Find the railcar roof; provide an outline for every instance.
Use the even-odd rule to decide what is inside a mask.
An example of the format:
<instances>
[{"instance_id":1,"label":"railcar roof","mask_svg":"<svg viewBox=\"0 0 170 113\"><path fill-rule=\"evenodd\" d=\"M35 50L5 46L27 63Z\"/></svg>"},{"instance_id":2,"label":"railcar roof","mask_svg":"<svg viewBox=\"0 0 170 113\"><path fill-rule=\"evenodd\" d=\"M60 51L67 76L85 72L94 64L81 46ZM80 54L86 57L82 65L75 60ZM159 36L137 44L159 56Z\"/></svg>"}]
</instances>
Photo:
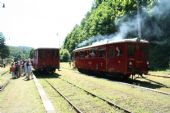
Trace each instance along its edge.
<instances>
[{"instance_id":1,"label":"railcar roof","mask_svg":"<svg viewBox=\"0 0 170 113\"><path fill-rule=\"evenodd\" d=\"M135 38L131 39L126 39L116 40L104 42L99 43L101 42L97 43L87 46L81 47L74 50L75 51L88 48L99 46L104 45L115 43L121 43L134 42L148 43L150 43L148 41L141 39L139 40L138 38Z\"/></svg>"},{"instance_id":2,"label":"railcar roof","mask_svg":"<svg viewBox=\"0 0 170 113\"><path fill-rule=\"evenodd\" d=\"M40 49L45 50L56 49L60 49L58 48L47 48L43 47L45 48L42 47L41 48L37 48L34 50L40 50Z\"/></svg>"}]
</instances>

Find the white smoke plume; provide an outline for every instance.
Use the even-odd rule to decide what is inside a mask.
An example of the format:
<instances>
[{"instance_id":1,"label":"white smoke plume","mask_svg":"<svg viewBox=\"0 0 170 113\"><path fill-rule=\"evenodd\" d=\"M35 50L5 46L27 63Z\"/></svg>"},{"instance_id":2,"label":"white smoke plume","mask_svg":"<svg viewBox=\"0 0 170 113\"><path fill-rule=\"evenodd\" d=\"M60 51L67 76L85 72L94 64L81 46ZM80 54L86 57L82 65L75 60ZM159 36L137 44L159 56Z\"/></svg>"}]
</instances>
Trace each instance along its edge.
<instances>
[{"instance_id":1,"label":"white smoke plume","mask_svg":"<svg viewBox=\"0 0 170 113\"><path fill-rule=\"evenodd\" d=\"M119 19L121 20L117 23L118 27L118 32L115 33L110 35L99 35L91 38L85 41L84 41L77 46L80 47L90 45L94 43L105 43L111 41L120 40L126 38L127 38L128 34L133 33L131 34L135 34L135 37L139 37L137 36L138 28L138 18L140 21L142 33L142 37L144 37L149 40L150 37L159 38L164 32L160 27L157 22L160 21L161 21L162 18L170 17L170 0L158 0L158 1L149 12L148 12L146 8L142 6L141 7L140 15L137 15L132 18L122 17L127 19L125 20L127 21L122 21L125 19ZM155 21L152 21L153 17ZM162 22L165 24L166 24L166 22Z\"/></svg>"}]
</instances>

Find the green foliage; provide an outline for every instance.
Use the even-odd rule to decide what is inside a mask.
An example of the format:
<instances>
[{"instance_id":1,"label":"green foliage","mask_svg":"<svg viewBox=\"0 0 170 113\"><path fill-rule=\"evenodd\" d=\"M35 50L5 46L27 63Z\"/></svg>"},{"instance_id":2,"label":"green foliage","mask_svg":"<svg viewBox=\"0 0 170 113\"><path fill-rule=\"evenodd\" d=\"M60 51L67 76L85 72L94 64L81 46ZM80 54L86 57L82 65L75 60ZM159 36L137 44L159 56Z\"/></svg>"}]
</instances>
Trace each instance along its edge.
<instances>
[{"instance_id":1,"label":"green foliage","mask_svg":"<svg viewBox=\"0 0 170 113\"><path fill-rule=\"evenodd\" d=\"M165 45L151 44L150 47L150 53L149 57L150 55L149 61L150 59L150 69L152 70L163 69L167 69L169 66L170 56L169 58L170 54L170 50L169 52L170 45L167 44Z\"/></svg>"},{"instance_id":2,"label":"green foliage","mask_svg":"<svg viewBox=\"0 0 170 113\"><path fill-rule=\"evenodd\" d=\"M137 0L94 0L95 3L93 5L91 9L82 20L80 25L76 25L72 31L67 35L64 44L64 48L68 50L71 55L72 55L72 51L76 48L79 43L92 37L98 35L108 35L116 33L119 30L117 25L122 21L127 20L128 20L130 16L131 18L136 16L137 12ZM142 7L146 7L147 15L147 20L145 17L145 22L143 22L144 27L142 29L142 38L147 39L151 42L156 40L157 41L167 41L167 43L166 44L158 45L152 45L150 51L150 61L151 69L166 68L169 66L170 59L168 51L170 40L168 39L170 36L170 11L168 10L165 15L163 15L159 17L154 15L150 12L152 7L160 1L158 0L138 0L139 5L139 9L141 12L142 8ZM155 30L156 27L160 28L163 32L161 33L151 31ZM134 32L136 33L128 34L128 36L134 36L138 33ZM148 29L147 30L147 26L151 28L151 30ZM161 62L160 59L164 59Z\"/></svg>"},{"instance_id":3,"label":"green foliage","mask_svg":"<svg viewBox=\"0 0 170 113\"><path fill-rule=\"evenodd\" d=\"M66 48L71 54L74 49L75 49L77 45L83 41L88 39L93 36L100 35L110 34L114 33L118 30L115 23L118 19L128 13L129 15L133 15L137 8L136 7L136 1L134 0L95 0L95 3L92 9L87 13L85 17L82 21L80 25L76 25L72 31L68 34L64 43L64 48Z\"/></svg>"},{"instance_id":4,"label":"green foliage","mask_svg":"<svg viewBox=\"0 0 170 113\"><path fill-rule=\"evenodd\" d=\"M15 62L17 60L24 59L28 59L30 56L30 52L32 48L28 47L24 47L18 46L20 47L9 46L10 53L10 57L13 58L14 58Z\"/></svg>"},{"instance_id":5,"label":"green foliage","mask_svg":"<svg viewBox=\"0 0 170 113\"><path fill-rule=\"evenodd\" d=\"M34 56L34 49L32 49L31 48L29 57L32 59Z\"/></svg>"},{"instance_id":6,"label":"green foliage","mask_svg":"<svg viewBox=\"0 0 170 113\"><path fill-rule=\"evenodd\" d=\"M67 62L72 59L70 59L70 54L67 49L61 49L60 52L60 60L63 62Z\"/></svg>"},{"instance_id":7,"label":"green foliage","mask_svg":"<svg viewBox=\"0 0 170 113\"><path fill-rule=\"evenodd\" d=\"M2 32L0 32L0 58L3 58L1 59L6 58L9 56L9 50L8 46L5 45L5 38Z\"/></svg>"}]
</instances>

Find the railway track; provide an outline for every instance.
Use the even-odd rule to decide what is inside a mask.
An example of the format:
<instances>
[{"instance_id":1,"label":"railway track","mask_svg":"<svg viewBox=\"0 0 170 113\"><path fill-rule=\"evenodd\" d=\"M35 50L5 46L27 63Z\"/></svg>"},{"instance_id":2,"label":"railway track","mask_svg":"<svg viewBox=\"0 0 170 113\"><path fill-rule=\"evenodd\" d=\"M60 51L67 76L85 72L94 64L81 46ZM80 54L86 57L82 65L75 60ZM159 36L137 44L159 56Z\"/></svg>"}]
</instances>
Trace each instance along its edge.
<instances>
[{"instance_id":1,"label":"railway track","mask_svg":"<svg viewBox=\"0 0 170 113\"><path fill-rule=\"evenodd\" d=\"M56 85L57 82L56 81L45 80L49 85L49 86L62 96L75 110L77 113L92 112L96 111L103 112L118 112L117 110L121 111L119 112L131 113L133 113L132 112L116 104L111 101L97 95L82 88L66 80L59 78L60 80L60 82L64 82L64 84L65 88L59 88L59 86L55 86L54 85L54 81ZM80 102L81 99L84 102ZM109 111L106 110L110 109L109 110ZM84 107L87 106L89 107ZM63 83L62 84L63 86Z\"/></svg>"},{"instance_id":2,"label":"railway track","mask_svg":"<svg viewBox=\"0 0 170 113\"><path fill-rule=\"evenodd\" d=\"M116 82L126 85L131 86L133 88L138 88L151 91L158 93L160 93L166 95L170 95L170 93L158 90L151 88L149 88L141 86L128 83L121 82L115 81Z\"/></svg>"},{"instance_id":3,"label":"railway track","mask_svg":"<svg viewBox=\"0 0 170 113\"><path fill-rule=\"evenodd\" d=\"M113 81L124 85L132 86L130 87L135 88L139 88L144 90L148 90L154 92L166 95L170 95L170 93L158 90L151 88L146 87L138 85L133 84L138 82L140 81L134 80L131 81L129 83L125 82L117 81ZM68 70L72 70L74 69L70 69L62 67L63 68ZM78 73L80 72L74 71L74 73ZM110 76L112 75L107 75Z\"/></svg>"},{"instance_id":4,"label":"railway track","mask_svg":"<svg viewBox=\"0 0 170 113\"><path fill-rule=\"evenodd\" d=\"M0 92L4 90L6 86L10 83L10 79L9 78L6 82L5 84L4 82L4 84L0 86ZM10 71L6 71L2 73L1 76L2 76L8 73Z\"/></svg>"},{"instance_id":5,"label":"railway track","mask_svg":"<svg viewBox=\"0 0 170 113\"><path fill-rule=\"evenodd\" d=\"M153 75L149 74L146 76L151 76L164 78L170 78L170 76L165 76Z\"/></svg>"}]
</instances>

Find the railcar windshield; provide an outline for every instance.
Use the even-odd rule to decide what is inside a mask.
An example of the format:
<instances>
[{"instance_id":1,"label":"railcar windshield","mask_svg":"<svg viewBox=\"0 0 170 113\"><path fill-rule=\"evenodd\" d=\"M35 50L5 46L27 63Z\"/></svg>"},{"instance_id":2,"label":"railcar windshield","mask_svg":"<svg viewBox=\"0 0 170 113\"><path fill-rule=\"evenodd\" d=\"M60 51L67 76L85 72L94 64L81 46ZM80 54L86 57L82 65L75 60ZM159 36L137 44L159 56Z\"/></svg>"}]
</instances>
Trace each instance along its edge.
<instances>
[{"instance_id":1,"label":"railcar windshield","mask_svg":"<svg viewBox=\"0 0 170 113\"><path fill-rule=\"evenodd\" d=\"M128 57L133 57L137 54L139 55L137 56L146 57L147 59L148 55L148 46L142 44L140 45L128 45L127 49L127 53Z\"/></svg>"},{"instance_id":2,"label":"railcar windshield","mask_svg":"<svg viewBox=\"0 0 170 113\"><path fill-rule=\"evenodd\" d=\"M128 57L131 57L135 55L135 46L133 45L128 45L127 51L128 55Z\"/></svg>"},{"instance_id":3,"label":"railcar windshield","mask_svg":"<svg viewBox=\"0 0 170 113\"><path fill-rule=\"evenodd\" d=\"M144 56L144 57L148 58L148 54L149 50L148 51L148 46L145 45L141 45L140 48L141 52Z\"/></svg>"},{"instance_id":4,"label":"railcar windshield","mask_svg":"<svg viewBox=\"0 0 170 113\"><path fill-rule=\"evenodd\" d=\"M112 48L109 48L109 57L111 58L115 56L114 47L110 47Z\"/></svg>"}]
</instances>

